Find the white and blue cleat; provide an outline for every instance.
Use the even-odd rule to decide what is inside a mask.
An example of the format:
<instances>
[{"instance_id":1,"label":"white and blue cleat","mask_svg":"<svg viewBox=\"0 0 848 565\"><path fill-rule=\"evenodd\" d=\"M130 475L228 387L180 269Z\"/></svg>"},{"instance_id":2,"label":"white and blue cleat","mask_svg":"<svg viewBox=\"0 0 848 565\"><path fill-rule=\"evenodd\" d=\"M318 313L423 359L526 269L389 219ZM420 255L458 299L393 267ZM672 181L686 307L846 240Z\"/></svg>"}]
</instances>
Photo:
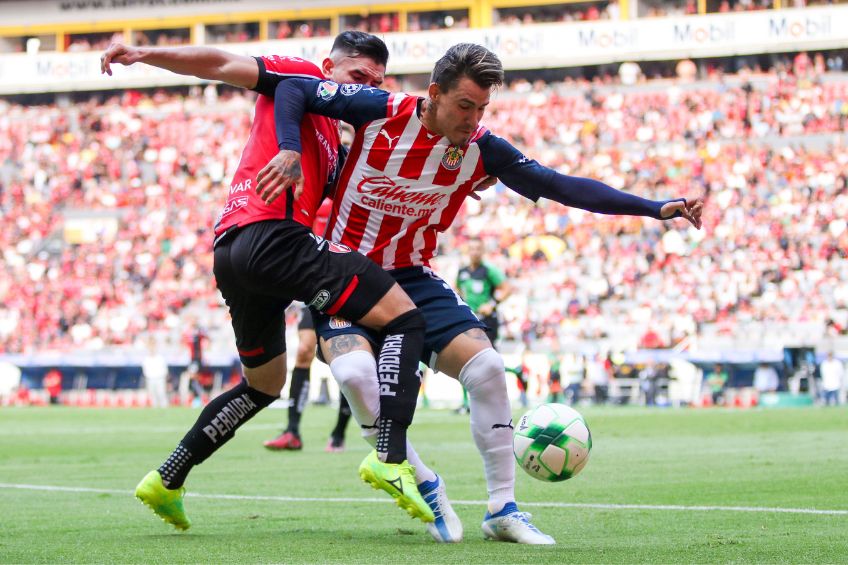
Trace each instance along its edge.
<instances>
[{"instance_id":1,"label":"white and blue cleat","mask_svg":"<svg viewBox=\"0 0 848 565\"><path fill-rule=\"evenodd\" d=\"M432 511L435 517L435 521L427 524L427 530L436 541L442 543L457 543L462 540L463 532L462 523L452 508L446 494L444 482L437 474L435 481L426 481L418 485L419 492Z\"/></svg>"},{"instance_id":2,"label":"white and blue cleat","mask_svg":"<svg viewBox=\"0 0 848 565\"><path fill-rule=\"evenodd\" d=\"M530 522L531 514L519 511L517 506L513 501L505 505L503 509L494 514L486 513L482 526L485 539L525 544L540 545L552 545L556 543L552 537L543 533Z\"/></svg>"}]
</instances>

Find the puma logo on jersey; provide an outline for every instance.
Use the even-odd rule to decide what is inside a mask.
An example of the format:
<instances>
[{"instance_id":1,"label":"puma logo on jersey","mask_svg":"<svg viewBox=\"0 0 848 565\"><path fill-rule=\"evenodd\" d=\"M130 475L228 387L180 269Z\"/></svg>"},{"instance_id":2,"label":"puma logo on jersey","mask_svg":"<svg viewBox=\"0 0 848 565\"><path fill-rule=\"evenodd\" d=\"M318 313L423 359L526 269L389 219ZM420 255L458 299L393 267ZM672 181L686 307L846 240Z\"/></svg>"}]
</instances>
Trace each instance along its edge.
<instances>
[{"instance_id":1,"label":"puma logo on jersey","mask_svg":"<svg viewBox=\"0 0 848 565\"><path fill-rule=\"evenodd\" d=\"M385 129L381 129L380 132L387 140L389 149L393 149L392 148L393 143L395 143L395 140L399 139L400 135L393 137L389 136Z\"/></svg>"}]
</instances>

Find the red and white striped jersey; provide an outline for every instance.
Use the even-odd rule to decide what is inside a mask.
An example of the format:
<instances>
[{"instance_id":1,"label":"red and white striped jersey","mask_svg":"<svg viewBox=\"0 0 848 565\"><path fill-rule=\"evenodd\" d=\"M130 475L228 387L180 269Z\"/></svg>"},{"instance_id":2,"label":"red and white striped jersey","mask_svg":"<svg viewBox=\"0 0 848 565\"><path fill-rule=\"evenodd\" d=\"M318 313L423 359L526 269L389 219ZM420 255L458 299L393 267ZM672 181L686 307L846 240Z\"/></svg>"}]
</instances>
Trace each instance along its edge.
<instances>
[{"instance_id":1,"label":"red and white striped jersey","mask_svg":"<svg viewBox=\"0 0 848 565\"><path fill-rule=\"evenodd\" d=\"M337 185L332 216L326 234L326 238L342 243L367 256L386 269L429 264L436 250L438 233L448 228L457 214L464 199L486 175L479 150L475 142L486 130L480 127L466 147L453 147L446 138L429 133L417 116L418 97L397 93L383 100L386 104L385 118L374 120L357 129L351 149Z\"/></svg>"},{"instance_id":2,"label":"red and white striped jersey","mask_svg":"<svg viewBox=\"0 0 848 565\"><path fill-rule=\"evenodd\" d=\"M437 248L437 236L451 225L464 200L485 177L493 176L510 189L534 201L543 196L564 205L599 213L641 215L660 219L662 206L669 201L652 201L620 191L594 180L563 175L528 158L508 142L479 126L465 146L454 146L445 138L427 130L418 116L421 98L404 94L392 94L367 86L309 79L291 79L283 82L276 93L275 112L280 147L302 152L300 125L305 111L340 119L353 125L356 133L336 188L333 211L325 236L364 254L386 269L428 265Z\"/></svg>"}]
</instances>

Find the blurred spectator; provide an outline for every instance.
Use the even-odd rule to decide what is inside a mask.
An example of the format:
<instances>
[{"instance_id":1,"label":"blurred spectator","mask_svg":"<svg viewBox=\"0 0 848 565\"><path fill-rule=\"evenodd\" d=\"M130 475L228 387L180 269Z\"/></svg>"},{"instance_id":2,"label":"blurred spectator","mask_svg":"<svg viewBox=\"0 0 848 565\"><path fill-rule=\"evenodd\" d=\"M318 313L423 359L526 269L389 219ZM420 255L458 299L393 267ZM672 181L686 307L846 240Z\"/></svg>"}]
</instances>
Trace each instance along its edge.
<instances>
[{"instance_id":1,"label":"blurred spectator","mask_svg":"<svg viewBox=\"0 0 848 565\"><path fill-rule=\"evenodd\" d=\"M729 377L728 373L721 364L716 364L706 381L710 391L712 402L715 405L719 405L724 403L724 397L725 391Z\"/></svg>"},{"instance_id":2,"label":"blurred spectator","mask_svg":"<svg viewBox=\"0 0 848 565\"><path fill-rule=\"evenodd\" d=\"M164 46L189 44L191 41L191 33L189 28L167 28L163 29L135 30L133 34L133 44L137 46Z\"/></svg>"},{"instance_id":3,"label":"blurred spectator","mask_svg":"<svg viewBox=\"0 0 848 565\"><path fill-rule=\"evenodd\" d=\"M381 34L400 30L399 13L393 12L391 13L373 13L364 15L358 14L346 14L340 16L340 26L344 29L352 29L369 33Z\"/></svg>"},{"instance_id":4,"label":"blurred spectator","mask_svg":"<svg viewBox=\"0 0 848 565\"><path fill-rule=\"evenodd\" d=\"M610 380L611 378L610 371L605 365L604 359L599 353L588 360L586 368L587 378L593 387L594 393L594 400L596 404L605 404L609 398Z\"/></svg>"},{"instance_id":5,"label":"blurred spectator","mask_svg":"<svg viewBox=\"0 0 848 565\"><path fill-rule=\"evenodd\" d=\"M287 20L269 22L269 29L268 34L270 38L278 39L299 38L324 37L329 36L331 32L331 23L329 19L311 19L309 20Z\"/></svg>"},{"instance_id":6,"label":"blurred spectator","mask_svg":"<svg viewBox=\"0 0 848 565\"><path fill-rule=\"evenodd\" d=\"M845 382L845 369L843 363L834 357L833 351L828 351L826 359L820 364L821 385L824 401L826 405L838 405L840 402L840 395Z\"/></svg>"},{"instance_id":7,"label":"blurred spectator","mask_svg":"<svg viewBox=\"0 0 848 565\"><path fill-rule=\"evenodd\" d=\"M205 26L205 33L206 43L210 44L233 43L240 43L258 41L259 37L259 26L258 22L240 22L242 23L218 24L210 24Z\"/></svg>"},{"instance_id":8,"label":"blurred spectator","mask_svg":"<svg viewBox=\"0 0 848 565\"><path fill-rule=\"evenodd\" d=\"M169 406L167 389L168 385L169 370L167 362L157 346L155 338L150 335L146 341L146 355L142 362L142 370L148 395L154 408L164 408Z\"/></svg>"},{"instance_id":9,"label":"blurred spectator","mask_svg":"<svg viewBox=\"0 0 848 565\"><path fill-rule=\"evenodd\" d=\"M758 393L773 392L777 390L779 385L779 379L778 374L774 367L768 363L764 362L760 362L754 373L753 380L753 386Z\"/></svg>"},{"instance_id":10,"label":"blurred spectator","mask_svg":"<svg viewBox=\"0 0 848 565\"><path fill-rule=\"evenodd\" d=\"M76 52L99 51L106 49L111 43L124 41L124 37L122 33L118 32L101 32L97 33L77 34L69 34L65 36L65 51L70 52Z\"/></svg>"},{"instance_id":11,"label":"blurred spectator","mask_svg":"<svg viewBox=\"0 0 848 565\"><path fill-rule=\"evenodd\" d=\"M60 397L62 389L62 373L55 367L49 370L45 375L43 379L43 387L47 391L49 398L50 405L58 405L60 402Z\"/></svg>"},{"instance_id":12,"label":"blurred spectator","mask_svg":"<svg viewBox=\"0 0 848 565\"><path fill-rule=\"evenodd\" d=\"M407 30L411 32L444 29L464 29L469 27L468 9L461 10L445 10L422 12L409 12L407 18Z\"/></svg>"},{"instance_id":13,"label":"blurred spectator","mask_svg":"<svg viewBox=\"0 0 848 565\"><path fill-rule=\"evenodd\" d=\"M652 406L656 405L656 401L658 378L658 373L653 363L649 362L640 370L638 374L640 389L644 396L646 406Z\"/></svg>"}]
</instances>

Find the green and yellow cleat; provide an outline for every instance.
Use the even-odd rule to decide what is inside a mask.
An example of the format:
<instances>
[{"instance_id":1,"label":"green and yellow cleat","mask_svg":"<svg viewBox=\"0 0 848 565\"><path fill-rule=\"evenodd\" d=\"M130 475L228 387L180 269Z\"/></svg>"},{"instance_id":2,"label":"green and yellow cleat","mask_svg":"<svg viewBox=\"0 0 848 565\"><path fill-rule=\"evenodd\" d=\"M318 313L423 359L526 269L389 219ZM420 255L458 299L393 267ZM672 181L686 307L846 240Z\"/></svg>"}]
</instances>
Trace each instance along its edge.
<instances>
[{"instance_id":1,"label":"green and yellow cleat","mask_svg":"<svg viewBox=\"0 0 848 565\"><path fill-rule=\"evenodd\" d=\"M360 463L359 474L362 480L369 484L375 489L380 489L391 495L395 500L397 505L408 513L411 517L419 519L426 523L431 523L435 521L435 517L429 506L419 493L415 479L414 467L406 460L399 464L392 464L381 462L375 449Z\"/></svg>"},{"instance_id":2,"label":"green and yellow cleat","mask_svg":"<svg viewBox=\"0 0 848 565\"><path fill-rule=\"evenodd\" d=\"M192 525L185 513L183 502L185 491L184 487L172 490L165 487L160 474L156 469L146 475L136 487L135 496L165 522L172 525L179 530L187 530Z\"/></svg>"}]
</instances>

